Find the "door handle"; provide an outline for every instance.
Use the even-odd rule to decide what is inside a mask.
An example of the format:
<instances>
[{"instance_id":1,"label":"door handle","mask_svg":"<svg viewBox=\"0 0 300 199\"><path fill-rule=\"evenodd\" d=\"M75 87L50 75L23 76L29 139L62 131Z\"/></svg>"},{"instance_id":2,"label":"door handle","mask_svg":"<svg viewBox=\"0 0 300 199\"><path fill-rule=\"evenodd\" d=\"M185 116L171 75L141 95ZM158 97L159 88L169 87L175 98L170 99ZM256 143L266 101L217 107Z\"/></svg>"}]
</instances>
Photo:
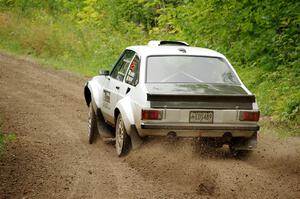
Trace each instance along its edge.
<instances>
[{"instance_id":1,"label":"door handle","mask_svg":"<svg viewBox=\"0 0 300 199\"><path fill-rule=\"evenodd\" d=\"M116 89L119 90L121 88L118 86L116 86Z\"/></svg>"}]
</instances>

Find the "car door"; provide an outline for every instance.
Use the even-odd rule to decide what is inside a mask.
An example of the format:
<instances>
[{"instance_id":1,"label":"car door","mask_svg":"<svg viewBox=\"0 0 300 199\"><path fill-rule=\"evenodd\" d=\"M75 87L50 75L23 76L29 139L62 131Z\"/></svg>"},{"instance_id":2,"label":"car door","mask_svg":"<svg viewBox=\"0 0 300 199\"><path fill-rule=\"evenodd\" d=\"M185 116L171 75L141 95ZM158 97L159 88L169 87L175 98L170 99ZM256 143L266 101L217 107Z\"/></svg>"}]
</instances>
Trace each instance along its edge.
<instances>
[{"instance_id":1,"label":"car door","mask_svg":"<svg viewBox=\"0 0 300 199\"><path fill-rule=\"evenodd\" d=\"M135 54L135 52L131 50L125 50L121 57L117 62L114 67L110 75L106 77L104 84L103 93L103 104L101 108L103 115L105 119L106 120L111 123L114 124L114 110L117 103L120 99L120 92L122 92L123 93L126 86L124 80L126 74L129 66Z\"/></svg>"}]
</instances>

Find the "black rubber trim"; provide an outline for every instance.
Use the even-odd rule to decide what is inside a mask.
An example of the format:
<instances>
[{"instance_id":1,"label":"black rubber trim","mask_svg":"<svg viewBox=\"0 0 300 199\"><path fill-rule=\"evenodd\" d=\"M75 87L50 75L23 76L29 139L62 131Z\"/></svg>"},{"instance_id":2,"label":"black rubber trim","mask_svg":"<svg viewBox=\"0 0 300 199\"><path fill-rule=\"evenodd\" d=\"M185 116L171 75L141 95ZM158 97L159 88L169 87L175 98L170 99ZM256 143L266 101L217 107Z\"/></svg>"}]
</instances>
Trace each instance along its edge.
<instances>
[{"instance_id":1,"label":"black rubber trim","mask_svg":"<svg viewBox=\"0 0 300 199\"><path fill-rule=\"evenodd\" d=\"M162 40L162 42L161 40L159 44L160 46L165 45L169 45L167 44L182 46L188 46L190 45L185 42L178 41L174 41Z\"/></svg>"},{"instance_id":2,"label":"black rubber trim","mask_svg":"<svg viewBox=\"0 0 300 199\"><path fill-rule=\"evenodd\" d=\"M164 129L183 130L227 130L236 130L253 131L257 131L261 128L257 125L253 126L220 126L204 125L198 126L200 125L193 125L183 126L179 125L163 124L144 124L145 123L141 124L141 126L142 129Z\"/></svg>"},{"instance_id":3,"label":"black rubber trim","mask_svg":"<svg viewBox=\"0 0 300 199\"><path fill-rule=\"evenodd\" d=\"M185 101L193 101L212 102L241 102L255 102L255 96L253 95L184 95L156 94L149 94L148 92L147 96L147 100L150 101L174 101L178 102Z\"/></svg>"},{"instance_id":4,"label":"black rubber trim","mask_svg":"<svg viewBox=\"0 0 300 199\"><path fill-rule=\"evenodd\" d=\"M237 102L209 102L195 101L191 102L183 101L179 102L171 101L150 101L150 104L151 108L158 108L177 109L210 109L231 110L235 109L252 110L252 103L248 102L241 102L243 103Z\"/></svg>"}]
</instances>

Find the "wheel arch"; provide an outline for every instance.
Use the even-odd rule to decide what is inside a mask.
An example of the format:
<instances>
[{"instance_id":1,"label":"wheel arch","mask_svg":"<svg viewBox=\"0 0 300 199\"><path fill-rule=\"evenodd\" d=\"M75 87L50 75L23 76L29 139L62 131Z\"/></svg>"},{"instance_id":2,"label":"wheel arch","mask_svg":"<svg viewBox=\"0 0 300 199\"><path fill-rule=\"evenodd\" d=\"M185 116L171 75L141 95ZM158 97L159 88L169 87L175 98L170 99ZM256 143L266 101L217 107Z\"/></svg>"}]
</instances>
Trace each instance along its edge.
<instances>
[{"instance_id":1,"label":"wheel arch","mask_svg":"<svg viewBox=\"0 0 300 199\"><path fill-rule=\"evenodd\" d=\"M96 108L100 108L102 103L103 92L103 87L102 85L104 81L103 77L95 77L86 83L84 89L84 95L87 106L89 106L91 102L94 102L94 105L96 105L95 109ZM99 82L100 80L100 84Z\"/></svg>"},{"instance_id":2,"label":"wheel arch","mask_svg":"<svg viewBox=\"0 0 300 199\"><path fill-rule=\"evenodd\" d=\"M116 123L117 118L120 113L122 116L123 121L126 129L127 134L131 135L130 134L131 130L131 126L134 125L135 125L133 111L131 103L129 97L126 97L124 98L118 102L114 111L114 115L115 123Z\"/></svg>"},{"instance_id":3,"label":"wheel arch","mask_svg":"<svg viewBox=\"0 0 300 199\"><path fill-rule=\"evenodd\" d=\"M119 108L115 108L114 113L114 119L115 125L117 120L119 113L120 115L120 111Z\"/></svg>"},{"instance_id":4,"label":"wheel arch","mask_svg":"<svg viewBox=\"0 0 300 199\"><path fill-rule=\"evenodd\" d=\"M90 106L90 104L92 100L92 98L90 90L88 86L88 83L87 83L84 88L84 95L87 106Z\"/></svg>"}]
</instances>

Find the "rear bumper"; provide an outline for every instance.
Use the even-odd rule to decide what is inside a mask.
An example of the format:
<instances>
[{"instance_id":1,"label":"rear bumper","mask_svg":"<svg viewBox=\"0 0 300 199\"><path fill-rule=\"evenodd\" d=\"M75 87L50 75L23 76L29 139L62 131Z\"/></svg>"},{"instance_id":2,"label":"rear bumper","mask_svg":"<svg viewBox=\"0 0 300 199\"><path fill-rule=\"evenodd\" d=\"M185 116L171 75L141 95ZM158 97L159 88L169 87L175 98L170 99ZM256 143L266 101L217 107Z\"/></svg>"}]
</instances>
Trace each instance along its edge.
<instances>
[{"instance_id":1,"label":"rear bumper","mask_svg":"<svg viewBox=\"0 0 300 199\"><path fill-rule=\"evenodd\" d=\"M223 137L226 133L230 133L232 137L250 137L259 130L259 126L257 124L249 125L237 125L229 124L225 125L215 124L204 124L200 125L192 124L187 124L169 123L142 123L138 131L141 136L167 136L171 132L175 132L177 137Z\"/></svg>"},{"instance_id":2,"label":"rear bumper","mask_svg":"<svg viewBox=\"0 0 300 199\"><path fill-rule=\"evenodd\" d=\"M142 129L159 129L178 130L219 130L230 131L234 131L238 130L239 131L258 131L260 127L257 125L246 125L248 126L242 125L197 125L191 124L185 125L171 124L151 123L145 124L147 123L142 123L141 126Z\"/></svg>"}]
</instances>

